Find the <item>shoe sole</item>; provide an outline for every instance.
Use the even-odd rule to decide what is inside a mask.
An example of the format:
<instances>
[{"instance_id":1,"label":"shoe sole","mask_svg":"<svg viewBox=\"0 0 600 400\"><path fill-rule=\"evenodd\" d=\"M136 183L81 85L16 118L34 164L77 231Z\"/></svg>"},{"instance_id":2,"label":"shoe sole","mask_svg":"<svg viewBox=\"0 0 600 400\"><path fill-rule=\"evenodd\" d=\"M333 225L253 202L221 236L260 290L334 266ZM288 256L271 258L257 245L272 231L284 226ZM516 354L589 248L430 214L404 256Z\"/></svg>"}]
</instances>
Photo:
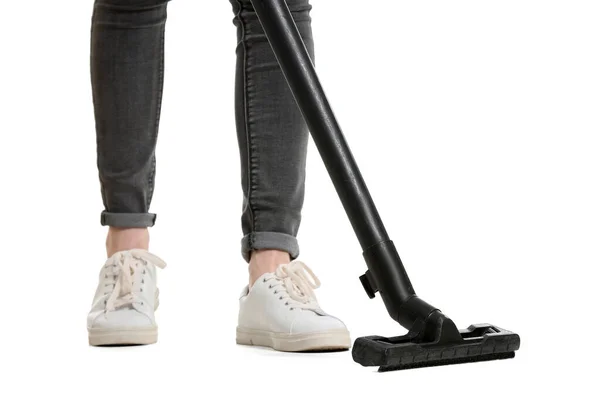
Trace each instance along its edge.
<instances>
[{"instance_id":1,"label":"shoe sole","mask_svg":"<svg viewBox=\"0 0 600 400\"><path fill-rule=\"evenodd\" d=\"M314 351L341 350L348 350L351 346L350 333L346 330L334 330L322 332L303 334L288 334L242 328L238 327L236 331L236 343L240 345L251 345L256 346L269 347L275 350L289 352Z\"/></svg>"},{"instance_id":2,"label":"shoe sole","mask_svg":"<svg viewBox=\"0 0 600 400\"><path fill-rule=\"evenodd\" d=\"M158 329L154 326L153 328L133 329L121 329L117 330L107 329L88 329L89 337L89 344L93 346L126 345L138 345L153 344L157 342L158 336Z\"/></svg>"}]
</instances>

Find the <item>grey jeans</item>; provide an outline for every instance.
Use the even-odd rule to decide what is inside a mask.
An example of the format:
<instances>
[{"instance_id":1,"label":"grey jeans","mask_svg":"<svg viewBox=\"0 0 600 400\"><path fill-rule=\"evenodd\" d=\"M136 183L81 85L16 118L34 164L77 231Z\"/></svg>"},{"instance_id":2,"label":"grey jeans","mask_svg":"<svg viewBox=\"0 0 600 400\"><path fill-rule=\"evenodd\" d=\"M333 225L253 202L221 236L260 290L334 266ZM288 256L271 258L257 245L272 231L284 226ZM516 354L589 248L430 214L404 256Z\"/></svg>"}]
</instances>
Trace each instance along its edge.
<instances>
[{"instance_id":1,"label":"grey jeans","mask_svg":"<svg viewBox=\"0 0 600 400\"><path fill-rule=\"evenodd\" d=\"M168 0L95 0L92 15L90 61L91 79L97 142L97 162L104 209L101 214L101 225L128 228L155 226L156 214L148 212L153 195L156 164L155 149L158 132L163 89L165 32ZM276 249L288 252L293 260L299 256L297 237L304 199L306 157L309 132L301 113L286 82L249 0L230 0L234 14L233 23L237 30L234 112L241 164L242 208L241 212L242 256L248 262L253 249ZM286 0L313 61L314 53L309 0Z\"/></svg>"}]
</instances>

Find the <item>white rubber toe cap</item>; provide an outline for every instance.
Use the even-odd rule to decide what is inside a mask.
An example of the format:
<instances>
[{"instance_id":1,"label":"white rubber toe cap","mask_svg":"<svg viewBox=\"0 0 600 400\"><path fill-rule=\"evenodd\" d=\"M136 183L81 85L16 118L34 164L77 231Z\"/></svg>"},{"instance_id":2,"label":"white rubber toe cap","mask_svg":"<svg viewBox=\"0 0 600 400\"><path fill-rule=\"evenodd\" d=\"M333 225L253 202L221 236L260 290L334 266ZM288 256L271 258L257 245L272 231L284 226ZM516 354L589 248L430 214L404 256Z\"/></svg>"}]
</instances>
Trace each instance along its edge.
<instances>
[{"instance_id":1,"label":"white rubber toe cap","mask_svg":"<svg viewBox=\"0 0 600 400\"><path fill-rule=\"evenodd\" d=\"M121 309L106 313L102 312L93 320L89 328L98 329L116 329L139 328L153 327L155 325L151 319L146 315L134 309Z\"/></svg>"},{"instance_id":2,"label":"white rubber toe cap","mask_svg":"<svg viewBox=\"0 0 600 400\"><path fill-rule=\"evenodd\" d=\"M291 324L289 334L300 334L347 330L346 325L339 319L330 315L321 315L311 310L301 310Z\"/></svg>"}]
</instances>

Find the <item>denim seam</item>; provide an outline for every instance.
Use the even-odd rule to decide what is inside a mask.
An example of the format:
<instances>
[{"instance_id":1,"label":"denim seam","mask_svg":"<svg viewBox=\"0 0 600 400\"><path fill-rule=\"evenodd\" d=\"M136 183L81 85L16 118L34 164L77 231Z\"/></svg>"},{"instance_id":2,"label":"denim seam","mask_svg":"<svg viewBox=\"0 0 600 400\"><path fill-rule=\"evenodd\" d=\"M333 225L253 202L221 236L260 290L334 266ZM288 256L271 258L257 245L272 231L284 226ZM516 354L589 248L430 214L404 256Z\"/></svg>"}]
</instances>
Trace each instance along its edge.
<instances>
[{"instance_id":1,"label":"denim seam","mask_svg":"<svg viewBox=\"0 0 600 400\"><path fill-rule=\"evenodd\" d=\"M248 67L250 63L250 59L248 52L247 44L245 40L247 28L246 21L242 16L243 10L243 4L238 0L236 0L239 8L236 14L241 24L242 33L241 38L241 42L244 54L243 80L244 88L244 115L245 121L244 125L246 138L246 142L248 165L248 181L247 194L248 208L251 214L252 222L251 232L249 236L249 247L252 248L254 240L254 232L256 228L256 215L254 211L252 197L255 188L254 181L256 177L254 166L252 136L250 129L250 125L251 103L249 100L249 89L252 83L248 75Z\"/></svg>"},{"instance_id":2,"label":"denim seam","mask_svg":"<svg viewBox=\"0 0 600 400\"><path fill-rule=\"evenodd\" d=\"M153 141L154 139L155 143L158 136L162 99L162 93L164 81L164 54L165 32L165 25L163 25L161 32L161 46L160 44L161 53L159 63L159 77L157 105L154 130L155 129ZM154 192L156 165L156 159L155 148L152 155L152 166L148 182L149 186L149 191L147 201L147 209L149 209Z\"/></svg>"},{"instance_id":3,"label":"denim seam","mask_svg":"<svg viewBox=\"0 0 600 400\"><path fill-rule=\"evenodd\" d=\"M92 72L92 53L93 37L96 26L93 22L97 13L97 3L95 3L92 8L92 16L91 18L92 22L90 28L90 38L89 42L90 50L90 54L88 62L89 64L89 69L90 75ZM100 167L98 157L96 160L96 164L99 170L97 175L100 186L101 197L104 205L108 204L106 193L106 190L102 181L100 171ZM93 105L96 106L97 100L94 89L91 92ZM98 123L96 120L95 124L96 130L98 126ZM98 138L96 138L96 147L98 147ZM101 214L101 224L103 220L103 216Z\"/></svg>"},{"instance_id":4,"label":"denim seam","mask_svg":"<svg viewBox=\"0 0 600 400\"><path fill-rule=\"evenodd\" d=\"M293 259L296 259L299 255L299 249L297 239L294 235L281 232L267 231L262 232L258 231L259 232L253 232L247 235L242 238L242 257L249 262L250 254L252 250L269 248L288 252ZM250 246L250 238L254 236L254 241L253 246ZM261 244L257 247L257 243Z\"/></svg>"},{"instance_id":5,"label":"denim seam","mask_svg":"<svg viewBox=\"0 0 600 400\"><path fill-rule=\"evenodd\" d=\"M155 24L142 25L134 27L128 26L130 25L125 24L109 23L111 24L100 22L95 22L95 25L101 26L104 25L108 25L112 28L124 29L131 30L137 30L153 28L159 26L166 24L164 22L160 22Z\"/></svg>"},{"instance_id":6,"label":"denim seam","mask_svg":"<svg viewBox=\"0 0 600 400\"><path fill-rule=\"evenodd\" d=\"M100 7L119 9L125 11L143 11L150 10L162 7L165 4L163 3L151 5L140 5L136 6L116 4L109 3L96 1L93 8Z\"/></svg>"}]
</instances>

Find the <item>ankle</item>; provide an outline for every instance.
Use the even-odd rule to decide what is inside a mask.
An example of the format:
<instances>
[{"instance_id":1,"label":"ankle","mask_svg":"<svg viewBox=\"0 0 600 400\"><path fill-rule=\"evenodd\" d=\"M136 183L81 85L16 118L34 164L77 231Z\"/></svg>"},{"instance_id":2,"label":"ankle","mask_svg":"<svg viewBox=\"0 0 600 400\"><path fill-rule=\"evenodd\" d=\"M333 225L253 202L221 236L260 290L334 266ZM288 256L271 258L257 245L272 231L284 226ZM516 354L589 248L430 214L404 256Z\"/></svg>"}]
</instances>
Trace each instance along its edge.
<instances>
[{"instance_id":1,"label":"ankle","mask_svg":"<svg viewBox=\"0 0 600 400\"><path fill-rule=\"evenodd\" d=\"M256 250L252 252L249 264L249 283L251 287L259 277L266 273L274 272L280 264L286 264L291 261L289 253L284 251L267 249L265 250Z\"/></svg>"},{"instance_id":2,"label":"ankle","mask_svg":"<svg viewBox=\"0 0 600 400\"><path fill-rule=\"evenodd\" d=\"M134 248L148 250L149 246L149 233L147 228L120 228L110 227L109 230L106 241L107 256L109 257L117 252L127 250L136 249Z\"/></svg>"}]
</instances>

